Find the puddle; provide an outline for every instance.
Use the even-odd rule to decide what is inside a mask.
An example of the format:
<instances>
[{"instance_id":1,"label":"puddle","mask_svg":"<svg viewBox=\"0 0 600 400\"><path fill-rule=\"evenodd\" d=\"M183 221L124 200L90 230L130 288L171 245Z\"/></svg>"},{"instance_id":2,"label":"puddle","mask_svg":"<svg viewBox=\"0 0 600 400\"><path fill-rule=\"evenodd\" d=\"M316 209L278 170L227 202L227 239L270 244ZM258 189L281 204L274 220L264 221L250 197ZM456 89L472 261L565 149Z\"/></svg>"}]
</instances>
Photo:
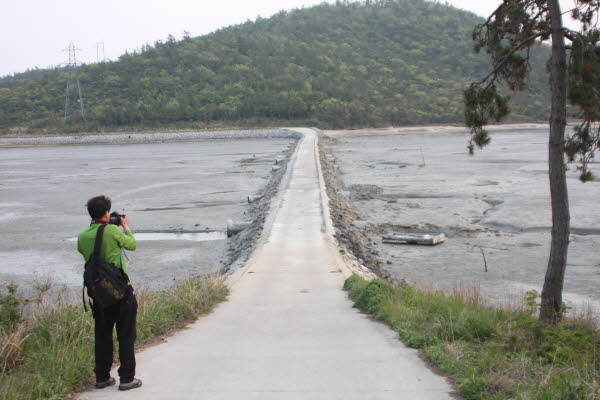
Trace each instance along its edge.
<instances>
[{"instance_id":1,"label":"puddle","mask_svg":"<svg viewBox=\"0 0 600 400\"><path fill-rule=\"evenodd\" d=\"M600 235L600 229L596 228L583 228L571 227L570 232L577 235L581 236L585 236Z\"/></svg>"},{"instance_id":2,"label":"puddle","mask_svg":"<svg viewBox=\"0 0 600 400\"><path fill-rule=\"evenodd\" d=\"M148 208L137 210L135 211L148 211L146 212L161 211L184 210L195 208L203 208L216 207L228 205L242 204L246 204L246 201L240 202L241 201L227 202L200 202L194 202L193 205L177 205L166 207Z\"/></svg>"},{"instance_id":3,"label":"puddle","mask_svg":"<svg viewBox=\"0 0 600 400\"><path fill-rule=\"evenodd\" d=\"M482 199L484 202L493 207L495 207L503 204L504 202L504 200L494 199Z\"/></svg>"},{"instance_id":4,"label":"puddle","mask_svg":"<svg viewBox=\"0 0 600 400\"><path fill-rule=\"evenodd\" d=\"M494 186L499 185L499 182L490 180L480 180L474 183L473 182L473 186Z\"/></svg>"},{"instance_id":5,"label":"puddle","mask_svg":"<svg viewBox=\"0 0 600 400\"><path fill-rule=\"evenodd\" d=\"M139 233L135 234L136 240L141 241L154 241L175 240L198 241L203 241L226 240L227 236L226 232L218 231L211 231L207 232L179 233Z\"/></svg>"},{"instance_id":6,"label":"puddle","mask_svg":"<svg viewBox=\"0 0 600 400\"><path fill-rule=\"evenodd\" d=\"M174 232L151 232L133 233L137 241L168 241L172 240L195 241L205 241L226 240L227 236L226 232L220 231L208 231L206 232L186 232L182 233ZM70 241L77 241L77 237L68 239Z\"/></svg>"}]
</instances>

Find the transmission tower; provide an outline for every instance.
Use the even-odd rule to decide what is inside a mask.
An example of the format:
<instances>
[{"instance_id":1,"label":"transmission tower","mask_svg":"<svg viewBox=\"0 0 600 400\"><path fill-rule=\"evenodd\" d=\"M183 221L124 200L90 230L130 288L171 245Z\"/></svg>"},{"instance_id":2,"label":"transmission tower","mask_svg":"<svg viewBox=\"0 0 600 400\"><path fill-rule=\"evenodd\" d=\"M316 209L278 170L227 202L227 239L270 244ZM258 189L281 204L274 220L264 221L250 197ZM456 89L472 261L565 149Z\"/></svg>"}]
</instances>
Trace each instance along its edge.
<instances>
[{"instance_id":1,"label":"transmission tower","mask_svg":"<svg viewBox=\"0 0 600 400\"><path fill-rule=\"evenodd\" d=\"M104 41L100 42L97 42L96 44L97 62L106 62L105 53ZM100 52L101 54L102 57L100 57Z\"/></svg>"},{"instance_id":2,"label":"transmission tower","mask_svg":"<svg viewBox=\"0 0 600 400\"><path fill-rule=\"evenodd\" d=\"M67 64L67 68L68 76L66 86L66 93L64 115L63 123L66 124L67 120L70 116L71 108L75 107L79 107L82 119L85 121L84 103L78 73L76 53L81 49L76 48L73 42L70 42L69 47L63 50L67 52L69 57ZM72 91L76 85L77 92L74 99L72 97Z\"/></svg>"}]
</instances>

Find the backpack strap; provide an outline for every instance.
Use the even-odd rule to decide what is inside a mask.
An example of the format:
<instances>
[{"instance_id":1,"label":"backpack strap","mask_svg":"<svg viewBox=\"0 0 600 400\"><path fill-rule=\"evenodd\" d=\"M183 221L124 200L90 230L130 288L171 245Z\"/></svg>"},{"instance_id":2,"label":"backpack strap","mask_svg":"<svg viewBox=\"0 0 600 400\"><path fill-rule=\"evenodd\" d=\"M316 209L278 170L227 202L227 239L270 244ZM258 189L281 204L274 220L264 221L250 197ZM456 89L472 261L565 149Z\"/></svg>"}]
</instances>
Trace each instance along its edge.
<instances>
[{"instance_id":1,"label":"backpack strap","mask_svg":"<svg viewBox=\"0 0 600 400\"><path fill-rule=\"evenodd\" d=\"M106 225L100 225L98 228L96 236L94 249L93 251L93 255L97 257L100 255L101 245L102 243L103 233L105 226Z\"/></svg>"},{"instance_id":2,"label":"backpack strap","mask_svg":"<svg viewBox=\"0 0 600 400\"><path fill-rule=\"evenodd\" d=\"M84 308L85 313L86 312L88 311L87 308L85 300L85 282L84 285L82 288L82 300Z\"/></svg>"},{"instance_id":3,"label":"backpack strap","mask_svg":"<svg viewBox=\"0 0 600 400\"><path fill-rule=\"evenodd\" d=\"M94 248L93 253L91 257L98 257L100 256L101 244L102 244L103 232L105 227L104 223L98 227L98 228L95 240ZM82 288L82 299L84 307L85 312L87 312L87 308L85 300L85 281L84 284ZM90 306L92 305L90 301Z\"/></svg>"}]
</instances>

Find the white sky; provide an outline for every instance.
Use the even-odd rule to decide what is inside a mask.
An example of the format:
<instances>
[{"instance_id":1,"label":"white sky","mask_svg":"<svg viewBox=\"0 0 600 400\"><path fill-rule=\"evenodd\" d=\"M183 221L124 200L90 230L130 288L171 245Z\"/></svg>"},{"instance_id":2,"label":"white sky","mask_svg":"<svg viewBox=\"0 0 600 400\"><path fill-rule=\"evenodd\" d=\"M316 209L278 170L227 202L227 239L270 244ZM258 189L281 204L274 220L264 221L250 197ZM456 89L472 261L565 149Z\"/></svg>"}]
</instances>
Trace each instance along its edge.
<instances>
[{"instance_id":1,"label":"white sky","mask_svg":"<svg viewBox=\"0 0 600 400\"><path fill-rule=\"evenodd\" d=\"M114 59L127 50L133 50L146 43L152 44L157 40L164 40L170 33L179 39L186 30L193 36L205 34L222 27L244 22L257 16L268 17L283 9L288 10L299 7L320 4L322 0L122 0L85 1L64 0L0 0L0 76L23 71L28 68L53 66L65 62L69 56L62 51L72 40L80 50L77 60L85 62L95 62L97 58L97 42L104 42L106 59ZM500 0L447 0L451 5L486 16L498 6ZM564 7L574 0L563 0Z\"/></svg>"}]
</instances>

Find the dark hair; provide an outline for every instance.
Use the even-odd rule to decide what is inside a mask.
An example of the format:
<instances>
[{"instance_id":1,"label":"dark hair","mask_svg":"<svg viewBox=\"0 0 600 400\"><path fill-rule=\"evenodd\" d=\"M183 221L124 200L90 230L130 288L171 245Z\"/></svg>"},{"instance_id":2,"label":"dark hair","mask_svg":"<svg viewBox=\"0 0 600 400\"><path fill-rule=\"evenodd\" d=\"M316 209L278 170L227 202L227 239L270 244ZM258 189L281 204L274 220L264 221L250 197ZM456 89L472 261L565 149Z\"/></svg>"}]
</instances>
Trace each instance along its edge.
<instances>
[{"instance_id":1,"label":"dark hair","mask_svg":"<svg viewBox=\"0 0 600 400\"><path fill-rule=\"evenodd\" d=\"M111 209L111 199L103 195L102 195L100 196L94 197L88 200L86 205L90 216L93 219L101 218L105 213Z\"/></svg>"}]
</instances>

